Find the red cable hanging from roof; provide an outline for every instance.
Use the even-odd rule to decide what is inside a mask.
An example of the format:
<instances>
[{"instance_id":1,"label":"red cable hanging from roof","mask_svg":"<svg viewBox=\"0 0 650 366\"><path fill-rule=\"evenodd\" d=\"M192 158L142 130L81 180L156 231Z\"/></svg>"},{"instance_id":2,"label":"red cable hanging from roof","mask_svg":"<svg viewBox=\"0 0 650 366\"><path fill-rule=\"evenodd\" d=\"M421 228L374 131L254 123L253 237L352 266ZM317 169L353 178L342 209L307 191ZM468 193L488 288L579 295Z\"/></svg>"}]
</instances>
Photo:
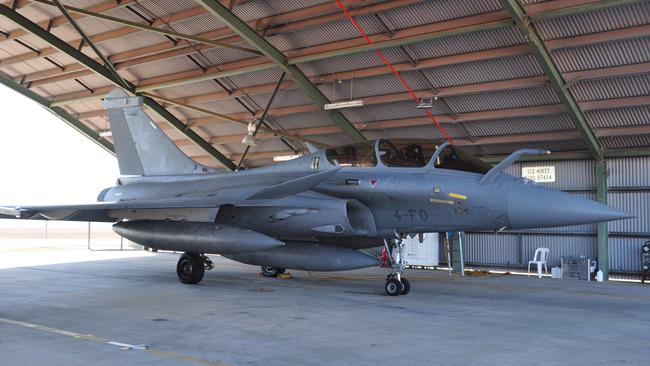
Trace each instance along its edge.
<instances>
[{"instance_id":1,"label":"red cable hanging from roof","mask_svg":"<svg viewBox=\"0 0 650 366\"><path fill-rule=\"evenodd\" d=\"M411 96L419 105L420 99L411 88L406 80L381 51L382 50L375 50L375 53L382 61L393 73L403 85ZM339 7L344 13L368 44L372 44L374 43L361 26L352 16L340 1L341 0L335 0L335 1ZM440 124L430 110L424 109L425 112L430 118L438 129L450 143L453 142L453 138L449 134Z\"/></svg>"}]
</instances>

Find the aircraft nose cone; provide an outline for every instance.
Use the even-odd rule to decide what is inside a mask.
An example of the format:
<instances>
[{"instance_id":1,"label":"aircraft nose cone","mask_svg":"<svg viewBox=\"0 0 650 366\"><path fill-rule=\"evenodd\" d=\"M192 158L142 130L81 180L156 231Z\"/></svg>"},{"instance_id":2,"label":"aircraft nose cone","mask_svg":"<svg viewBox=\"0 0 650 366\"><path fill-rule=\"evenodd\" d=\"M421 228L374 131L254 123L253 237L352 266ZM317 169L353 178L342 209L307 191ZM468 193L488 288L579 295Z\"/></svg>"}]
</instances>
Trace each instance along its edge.
<instances>
[{"instance_id":1,"label":"aircraft nose cone","mask_svg":"<svg viewBox=\"0 0 650 366\"><path fill-rule=\"evenodd\" d=\"M511 192L508 198L508 216L511 228L516 229L575 225L602 222L636 217L628 213L595 201L574 196L567 193L535 186L524 186Z\"/></svg>"}]
</instances>

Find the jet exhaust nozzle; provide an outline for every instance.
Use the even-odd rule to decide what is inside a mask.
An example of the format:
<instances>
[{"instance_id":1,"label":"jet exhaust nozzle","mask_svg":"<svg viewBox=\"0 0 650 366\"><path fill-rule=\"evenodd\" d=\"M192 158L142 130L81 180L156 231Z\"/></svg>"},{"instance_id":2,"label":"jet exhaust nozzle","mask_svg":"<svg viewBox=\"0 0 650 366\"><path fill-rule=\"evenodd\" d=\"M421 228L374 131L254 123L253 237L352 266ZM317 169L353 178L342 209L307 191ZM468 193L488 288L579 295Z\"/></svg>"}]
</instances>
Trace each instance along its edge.
<instances>
[{"instance_id":1,"label":"jet exhaust nozzle","mask_svg":"<svg viewBox=\"0 0 650 366\"><path fill-rule=\"evenodd\" d=\"M271 237L255 231L225 224L219 224L195 222L169 221L137 220L115 223L112 229L119 235L129 240L142 245L161 250L170 250L200 253L223 254L243 253L266 250L283 246L284 243Z\"/></svg>"}]
</instances>

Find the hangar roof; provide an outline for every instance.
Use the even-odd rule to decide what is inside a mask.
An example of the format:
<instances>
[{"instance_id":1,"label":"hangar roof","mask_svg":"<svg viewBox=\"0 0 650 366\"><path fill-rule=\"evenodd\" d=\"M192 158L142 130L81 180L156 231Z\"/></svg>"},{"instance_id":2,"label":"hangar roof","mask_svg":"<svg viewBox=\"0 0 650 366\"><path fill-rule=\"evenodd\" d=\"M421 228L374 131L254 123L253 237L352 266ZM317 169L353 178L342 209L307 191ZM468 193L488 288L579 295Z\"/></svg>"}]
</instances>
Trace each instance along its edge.
<instances>
[{"instance_id":1,"label":"hangar roof","mask_svg":"<svg viewBox=\"0 0 650 366\"><path fill-rule=\"evenodd\" d=\"M247 132L247 123L259 121L283 72L287 73L268 111L257 144L246 156L245 167L271 164L273 156L306 152L305 140L331 147L363 139L390 138L424 138L444 141L445 135L433 123L434 118L457 144L466 145L474 155L496 159L523 147L550 149L566 159L650 154L650 2L637 0L427 0L378 1L374 0L142 0L60 0L76 23L120 75L116 77L53 2L42 0L3 1L0 10L0 81L40 102L109 150L112 146L101 98L116 85L126 82L129 90L147 97L151 115L183 150L202 163L219 167L226 158L237 164L246 147L240 142ZM363 99L364 107L325 111L324 103ZM430 118L406 90L405 82L418 98L432 97ZM378 56L378 50L400 74L404 84Z\"/></svg>"}]
</instances>

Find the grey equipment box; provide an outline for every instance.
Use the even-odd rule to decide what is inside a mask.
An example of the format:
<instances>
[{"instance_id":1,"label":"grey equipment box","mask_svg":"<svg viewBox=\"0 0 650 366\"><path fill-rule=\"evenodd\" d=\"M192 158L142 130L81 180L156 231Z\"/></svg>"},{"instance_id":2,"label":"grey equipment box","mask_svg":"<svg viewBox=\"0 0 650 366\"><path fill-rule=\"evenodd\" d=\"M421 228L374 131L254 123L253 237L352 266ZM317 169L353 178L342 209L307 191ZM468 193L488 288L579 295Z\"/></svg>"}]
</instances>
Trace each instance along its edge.
<instances>
[{"instance_id":1,"label":"grey equipment box","mask_svg":"<svg viewBox=\"0 0 650 366\"><path fill-rule=\"evenodd\" d=\"M561 257L562 279L565 280L577 280L590 281L591 277L592 259L584 257Z\"/></svg>"}]
</instances>

